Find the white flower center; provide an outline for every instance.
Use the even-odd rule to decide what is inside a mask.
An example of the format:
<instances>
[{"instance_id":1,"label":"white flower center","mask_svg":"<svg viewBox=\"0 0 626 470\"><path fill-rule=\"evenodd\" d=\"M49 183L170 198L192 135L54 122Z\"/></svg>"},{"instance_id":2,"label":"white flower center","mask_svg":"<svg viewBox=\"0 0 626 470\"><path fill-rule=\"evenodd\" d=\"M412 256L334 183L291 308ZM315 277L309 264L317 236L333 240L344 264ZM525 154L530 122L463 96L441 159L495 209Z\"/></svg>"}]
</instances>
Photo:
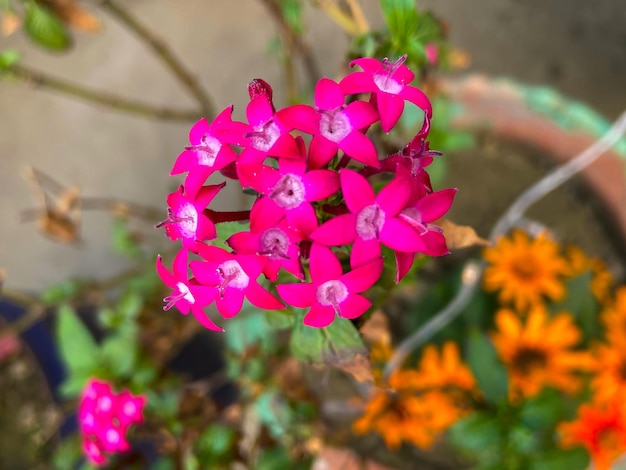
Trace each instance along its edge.
<instances>
[{"instance_id":1,"label":"white flower center","mask_svg":"<svg viewBox=\"0 0 626 470\"><path fill-rule=\"evenodd\" d=\"M305 188L300 177L292 174L286 174L277 182L269 196L272 199L281 207L285 209L292 209L299 206L305 199Z\"/></svg>"},{"instance_id":2,"label":"white flower center","mask_svg":"<svg viewBox=\"0 0 626 470\"><path fill-rule=\"evenodd\" d=\"M290 259L287 254L290 244L290 240L284 231L276 227L268 229L260 235L260 249L259 254L265 255L269 255L270 258L277 259Z\"/></svg>"},{"instance_id":3,"label":"white flower center","mask_svg":"<svg viewBox=\"0 0 626 470\"><path fill-rule=\"evenodd\" d=\"M280 136L280 130L273 120L270 120L263 125L247 135L250 139L252 147L263 152L267 152L274 144Z\"/></svg>"},{"instance_id":4,"label":"white flower center","mask_svg":"<svg viewBox=\"0 0 626 470\"><path fill-rule=\"evenodd\" d=\"M132 401L128 401L123 405L123 409L122 410L125 416L126 416L130 417L135 415L137 411L137 407L136 406ZM192 303L194 302L189 302Z\"/></svg>"},{"instance_id":5,"label":"white flower center","mask_svg":"<svg viewBox=\"0 0 626 470\"><path fill-rule=\"evenodd\" d=\"M105 396L98 398L98 409L105 412L111 409L112 405L112 401L110 397L106 396Z\"/></svg>"},{"instance_id":6,"label":"white flower center","mask_svg":"<svg viewBox=\"0 0 626 470\"><path fill-rule=\"evenodd\" d=\"M176 212L174 222L178 224L180 229L181 235L186 238L191 238L195 236L197 230L198 220L198 213L195 207L190 203L181 205Z\"/></svg>"},{"instance_id":7,"label":"white flower center","mask_svg":"<svg viewBox=\"0 0 626 470\"><path fill-rule=\"evenodd\" d=\"M353 129L351 124L348 118L343 111L343 107L340 107L333 110L319 110L320 114L320 134L333 142L339 142L345 138Z\"/></svg>"},{"instance_id":8,"label":"white flower center","mask_svg":"<svg viewBox=\"0 0 626 470\"><path fill-rule=\"evenodd\" d=\"M347 298L349 293L347 287L340 280L330 280L318 286L316 293L317 301L323 306L332 306L338 314L339 312L339 305Z\"/></svg>"},{"instance_id":9,"label":"white flower center","mask_svg":"<svg viewBox=\"0 0 626 470\"><path fill-rule=\"evenodd\" d=\"M219 265L217 269L218 274L222 280L221 284L218 286L221 293L223 294L223 290L227 287L232 287L238 289L244 289L248 287L250 281L249 277L244 271L239 263L235 260L227 260Z\"/></svg>"},{"instance_id":10,"label":"white flower center","mask_svg":"<svg viewBox=\"0 0 626 470\"><path fill-rule=\"evenodd\" d=\"M193 148L197 153L197 158L198 164L205 166L211 167L214 165L217 155L222 147L222 143L217 139L209 135L205 134L201 140L201 145L197 146Z\"/></svg>"},{"instance_id":11,"label":"white flower center","mask_svg":"<svg viewBox=\"0 0 626 470\"><path fill-rule=\"evenodd\" d=\"M377 239L384 224L385 220L385 214L377 204L372 204L363 208L357 215L356 230L357 234L361 239L366 240Z\"/></svg>"},{"instance_id":12,"label":"white flower center","mask_svg":"<svg viewBox=\"0 0 626 470\"><path fill-rule=\"evenodd\" d=\"M120 435L118 431L114 429L110 428L106 433L106 441L110 444L115 444L119 443L120 439Z\"/></svg>"}]
</instances>

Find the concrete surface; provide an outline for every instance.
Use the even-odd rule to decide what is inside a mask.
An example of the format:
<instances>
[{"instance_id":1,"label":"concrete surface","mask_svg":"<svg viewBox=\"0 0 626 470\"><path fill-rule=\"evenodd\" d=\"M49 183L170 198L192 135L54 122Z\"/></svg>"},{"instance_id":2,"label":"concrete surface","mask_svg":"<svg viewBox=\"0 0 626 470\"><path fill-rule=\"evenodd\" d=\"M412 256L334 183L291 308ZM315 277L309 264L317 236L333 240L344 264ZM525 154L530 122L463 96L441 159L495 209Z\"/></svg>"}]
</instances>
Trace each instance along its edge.
<instances>
[{"instance_id":1,"label":"concrete surface","mask_svg":"<svg viewBox=\"0 0 626 470\"><path fill-rule=\"evenodd\" d=\"M161 207L165 216L165 196L179 180L168 177L170 167L186 140L189 125L160 122L129 116L43 91L34 91L22 85L0 82L0 249L0 266L8 272L7 286L20 289L39 289L71 276L109 276L126 263L121 256L110 254L110 226L106 214L88 213L83 216L82 237L86 244L81 248L58 245L42 237L33 224L18 224L18 212L33 206L32 194L19 175L22 167L29 163L67 184L80 184L86 196L112 196ZM421 3L442 16L449 24L452 42L472 55L473 70L512 76L524 81L554 85L565 93L589 103L612 118L626 106L626 3L622 0L552 0L548 1L490 0L426 0ZM158 30L207 88L220 109L234 102L237 116L241 117L247 98L246 85L251 78L260 76L281 90L279 67L275 59L267 56L267 46L277 30L266 12L256 0L136 0L128 2L132 12L145 23ZM97 36L78 35L77 47L68 55L50 55L31 47L20 34L0 39L0 47L14 47L23 52L24 62L70 80L163 105L193 105L193 101L135 38L102 13L106 30ZM310 11L308 39L324 73L331 76L339 69L347 40L335 26L317 11ZM363 1L374 26L381 23L375 0ZM237 204L237 195L223 196L220 203L232 207Z\"/></svg>"}]
</instances>

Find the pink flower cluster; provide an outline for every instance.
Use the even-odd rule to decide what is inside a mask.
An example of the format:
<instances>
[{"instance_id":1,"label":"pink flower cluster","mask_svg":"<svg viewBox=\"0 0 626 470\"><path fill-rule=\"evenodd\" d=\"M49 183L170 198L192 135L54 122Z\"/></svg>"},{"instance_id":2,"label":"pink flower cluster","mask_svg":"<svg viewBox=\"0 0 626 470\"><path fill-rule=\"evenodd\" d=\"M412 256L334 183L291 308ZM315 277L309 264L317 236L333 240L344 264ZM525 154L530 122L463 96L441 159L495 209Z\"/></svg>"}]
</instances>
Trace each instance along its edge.
<instances>
[{"instance_id":1,"label":"pink flower cluster","mask_svg":"<svg viewBox=\"0 0 626 470\"><path fill-rule=\"evenodd\" d=\"M314 95L315 106L300 104L275 110L270 85L256 78L249 86L250 101L246 109L247 122L232 121L232 106L225 109L210 123L203 119L195 124L189 134L190 144L178 157L170 174L187 173L184 184L168 196L168 218L159 224L172 240L181 240L182 250L176 255L170 272L158 257L157 270L164 283L171 288L164 310L175 306L184 314L191 312L206 329L222 330L207 317L204 308L213 303L224 318L231 318L240 312L244 299L260 309L284 309L287 305L308 309L303 323L316 327L327 327L336 317L355 318L365 313L372 303L362 294L377 282L383 271L382 245L395 252L397 283L409 272L417 253L438 257L448 252L442 230L432 223L444 215L451 206L456 190L433 191L426 168L439 153L430 150L427 140L433 108L424 93L410 84L415 76L405 64L406 55L394 62L363 57L350 63L362 70L350 73L338 83L325 77L318 81ZM424 124L415 137L399 152L381 158L367 132L377 122L385 133L397 126L407 100L424 111ZM217 171L258 194L249 212L217 212L207 207L226 184L205 185L207 178ZM226 241L231 251L207 243L217 237L215 223L243 220L250 222ZM292 274L297 282L275 285L280 300L260 282L260 278L276 284L280 269ZM345 273L337 253L349 253L349 268ZM371 178L387 183L377 193L372 186ZM189 251L202 259L188 262Z\"/></svg>"},{"instance_id":2,"label":"pink flower cluster","mask_svg":"<svg viewBox=\"0 0 626 470\"><path fill-rule=\"evenodd\" d=\"M79 404L78 415L79 424L83 445L83 450L89 461L95 465L100 465L106 463L105 453L111 454L128 451L130 448L126 438L127 429L132 425L143 421L142 411L146 401L145 396L134 396L128 391L123 391L118 394L114 393L110 384L107 382L91 379L83 391Z\"/></svg>"}]
</instances>

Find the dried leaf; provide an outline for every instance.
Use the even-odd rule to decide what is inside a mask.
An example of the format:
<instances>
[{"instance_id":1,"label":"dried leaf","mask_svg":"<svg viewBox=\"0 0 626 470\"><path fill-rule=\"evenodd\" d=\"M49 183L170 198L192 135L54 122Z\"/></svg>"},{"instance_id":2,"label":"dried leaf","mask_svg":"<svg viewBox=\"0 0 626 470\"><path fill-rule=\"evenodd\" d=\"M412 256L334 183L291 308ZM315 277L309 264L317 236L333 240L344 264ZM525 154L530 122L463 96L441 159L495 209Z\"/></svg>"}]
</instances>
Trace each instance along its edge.
<instances>
[{"instance_id":1,"label":"dried leaf","mask_svg":"<svg viewBox=\"0 0 626 470\"><path fill-rule=\"evenodd\" d=\"M376 310L366 322L360 327L360 332L363 338L372 344L379 343L389 345L391 341L391 336L389 332L389 328L387 316L381 310Z\"/></svg>"},{"instance_id":2,"label":"dried leaf","mask_svg":"<svg viewBox=\"0 0 626 470\"><path fill-rule=\"evenodd\" d=\"M42 232L53 240L68 244L74 244L79 242L79 227L75 221L61 213L54 211L48 211L39 218L39 226Z\"/></svg>"},{"instance_id":3,"label":"dried leaf","mask_svg":"<svg viewBox=\"0 0 626 470\"><path fill-rule=\"evenodd\" d=\"M1 13L0 22L0 34L4 37L10 36L12 34L21 26L21 20L19 16L11 11L6 10Z\"/></svg>"},{"instance_id":4,"label":"dried leaf","mask_svg":"<svg viewBox=\"0 0 626 470\"><path fill-rule=\"evenodd\" d=\"M443 229L448 248L451 250L469 247L472 246L489 246L489 241L478 236L473 228L469 226L463 226L457 225L446 219L442 219L436 224Z\"/></svg>"},{"instance_id":5,"label":"dried leaf","mask_svg":"<svg viewBox=\"0 0 626 470\"><path fill-rule=\"evenodd\" d=\"M51 9L65 22L74 28L84 32L96 33L102 30L102 23L97 17L81 6L74 0L43 0L40 2L45 4Z\"/></svg>"},{"instance_id":6,"label":"dried leaf","mask_svg":"<svg viewBox=\"0 0 626 470\"><path fill-rule=\"evenodd\" d=\"M329 361L329 363L345 372L353 377L358 382L374 383L374 379L370 362L367 356L363 354L357 354L349 359L343 359L335 361Z\"/></svg>"}]
</instances>

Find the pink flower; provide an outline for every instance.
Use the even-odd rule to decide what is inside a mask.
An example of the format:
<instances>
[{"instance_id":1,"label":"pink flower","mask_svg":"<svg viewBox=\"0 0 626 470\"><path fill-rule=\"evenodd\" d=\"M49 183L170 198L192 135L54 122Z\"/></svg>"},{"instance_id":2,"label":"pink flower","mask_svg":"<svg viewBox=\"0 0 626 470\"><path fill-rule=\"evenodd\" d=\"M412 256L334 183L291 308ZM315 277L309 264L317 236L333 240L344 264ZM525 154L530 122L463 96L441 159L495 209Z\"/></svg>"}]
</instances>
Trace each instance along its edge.
<instances>
[{"instance_id":1,"label":"pink flower","mask_svg":"<svg viewBox=\"0 0 626 470\"><path fill-rule=\"evenodd\" d=\"M175 175L188 171L184 184L186 194L192 198L213 172L220 170L236 160L237 156L229 144L240 145L244 140L243 136L249 127L243 123L233 122L231 118L233 107L231 106L221 112L210 125L204 117L193 125L189 134L189 140L191 144L178 157L170 174Z\"/></svg>"},{"instance_id":2,"label":"pink flower","mask_svg":"<svg viewBox=\"0 0 626 470\"><path fill-rule=\"evenodd\" d=\"M182 185L177 191L168 195L167 202L169 206L167 218L155 226L156 228L165 227L166 234L173 240L182 239L183 246L195 252L197 241L211 240L216 238L215 224L202 212L225 185L221 184L201 187L193 198L186 195Z\"/></svg>"},{"instance_id":3,"label":"pink flower","mask_svg":"<svg viewBox=\"0 0 626 470\"><path fill-rule=\"evenodd\" d=\"M167 311L174 306L184 315L187 315L190 311L203 327L215 331L222 331L224 330L213 323L204 311L204 308L213 302L218 293L216 288L203 286L192 280L188 279L188 253L186 249L182 249L175 257L173 263L173 269L171 273L163 266L162 260L160 254L157 258L156 265L157 272L164 284L172 289L172 293L163 299L167 304L162 308Z\"/></svg>"},{"instance_id":4,"label":"pink flower","mask_svg":"<svg viewBox=\"0 0 626 470\"><path fill-rule=\"evenodd\" d=\"M360 294L374 285L381 275L383 267L383 259L379 257L343 275L341 263L329 248L314 243L311 248L310 263L311 283L279 284L277 288L279 295L289 304L298 308L310 308L304 318L304 325L321 328L330 325L337 316L348 319L359 317L371 306L371 302Z\"/></svg>"},{"instance_id":5,"label":"pink flower","mask_svg":"<svg viewBox=\"0 0 626 470\"><path fill-rule=\"evenodd\" d=\"M383 131L388 133L398 121L404 109L404 101L407 100L422 109L429 120L432 116L432 107L429 100L423 92L417 88L408 84L414 80L414 73L407 67L403 65L406 60L407 56L403 55L393 63L386 58L381 62L372 58L362 58L354 60L350 63L351 68L356 65L362 68L364 72L354 72L346 76L340 83L341 90L346 94L355 94L367 92L371 92L379 112Z\"/></svg>"},{"instance_id":6,"label":"pink flower","mask_svg":"<svg viewBox=\"0 0 626 470\"><path fill-rule=\"evenodd\" d=\"M280 159L278 170L264 165L242 164L238 163L238 172L243 180L248 181L250 186L264 196L256 200L252 209L253 216L264 219L270 224L277 224L285 215L289 226L306 234L311 233L317 226L317 218L311 202L322 200L334 194L339 188L339 178L335 172L328 170L312 170L307 172L304 142L300 137L298 143L303 158L298 159Z\"/></svg>"},{"instance_id":7,"label":"pink flower","mask_svg":"<svg viewBox=\"0 0 626 470\"><path fill-rule=\"evenodd\" d=\"M381 256L380 242L396 251L417 252L424 250L424 245L418 234L398 217L411 197L411 186L407 177L398 176L390 182L376 195L369 182L362 176L353 170L343 169L340 173L342 191L349 213L337 216L329 220L311 234L311 239L326 246L338 246L353 243L352 254L359 264Z\"/></svg>"},{"instance_id":8,"label":"pink flower","mask_svg":"<svg viewBox=\"0 0 626 470\"><path fill-rule=\"evenodd\" d=\"M299 158L299 153L294 138L289 133L291 129L275 115L273 105L268 97L267 93L254 94L246 109L246 114L249 124L248 130L245 135L246 139L245 147L237 160L244 163L250 163L261 164L267 156L291 158ZM242 185L246 186L248 182L242 181Z\"/></svg>"},{"instance_id":9,"label":"pink flower","mask_svg":"<svg viewBox=\"0 0 626 470\"><path fill-rule=\"evenodd\" d=\"M435 65L437 62L439 56L439 52L437 44L433 43L429 43L425 45L424 50L427 61L430 65Z\"/></svg>"},{"instance_id":10,"label":"pink flower","mask_svg":"<svg viewBox=\"0 0 626 470\"><path fill-rule=\"evenodd\" d=\"M276 310L284 308L283 304L271 294L260 286L257 280L263 270L266 259L257 255L239 255L228 252L220 248L206 245L202 247L199 253L206 261L194 261L190 263L192 271L200 284L217 289L216 305L217 309L224 318L230 318L238 314L243 305L244 296L251 304L261 309Z\"/></svg>"},{"instance_id":11,"label":"pink flower","mask_svg":"<svg viewBox=\"0 0 626 470\"><path fill-rule=\"evenodd\" d=\"M288 227L285 220L277 225L267 218L259 217L257 212L251 214L250 231L235 233L225 242L238 254L257 254L268 258L262 273L271 281L276 282L281 267L300 279L304 279L300 257L298 242L302 240L302 235Z\"/></svg>"},{"instance_id":12,"label":"pink flower","mask_svg":"<svg viewBox=\"0 0 626 470\"><path fill-rule=\"evenodd\" d=\"M107 462L105 453L111 454L128 451L130 446L126 438L127 431L132 424L137 424L143 422L143 411L146 401L145 396L136 396L127 391L116 394L109 383L92 378L87 384L80 398L78 410L79 427L83 443L83 450L87 457L94 465L99 466Z\"/></svg>"},{"instance_id":13,"label":"pink flower","mask_svg":"<svg viewBox=\"0 0 626 470\"><path fill-rule=\"evenodd\" d=\"M456 188L452 188L431 193L421 198L413 205L402 210L399 217L403 222L411 226L421 238L424 244L424 248L422 252L430 256L442 256L449 253L444 236L441 229L431 223L441 218L447 213L451 206L457 190ZM399 282L409 271L413 263L415 254L414 253L396 252L396 260L398 269L396 282Z\"/></svg>"},{"instance_id":14,"label":"pink flower","mask_svg":"<svg viewBox=\"0 0 626 470\"><path fill-rule=\"evenodd\" d=\"M288 107L278 112L282 120L295 128L314 136L310 145L310 168L323 168L340 149L348 156L367 165L378 167L379 163L376 149L370 139L366 137L362 131L378 120L378 113L369 103L362 101L355 101L345 106L345 96L338 84L328 78L323 78L318 81L315 91L315 98L316 110L307 105L296 105Z\"/></svg>"}]
</instances>

